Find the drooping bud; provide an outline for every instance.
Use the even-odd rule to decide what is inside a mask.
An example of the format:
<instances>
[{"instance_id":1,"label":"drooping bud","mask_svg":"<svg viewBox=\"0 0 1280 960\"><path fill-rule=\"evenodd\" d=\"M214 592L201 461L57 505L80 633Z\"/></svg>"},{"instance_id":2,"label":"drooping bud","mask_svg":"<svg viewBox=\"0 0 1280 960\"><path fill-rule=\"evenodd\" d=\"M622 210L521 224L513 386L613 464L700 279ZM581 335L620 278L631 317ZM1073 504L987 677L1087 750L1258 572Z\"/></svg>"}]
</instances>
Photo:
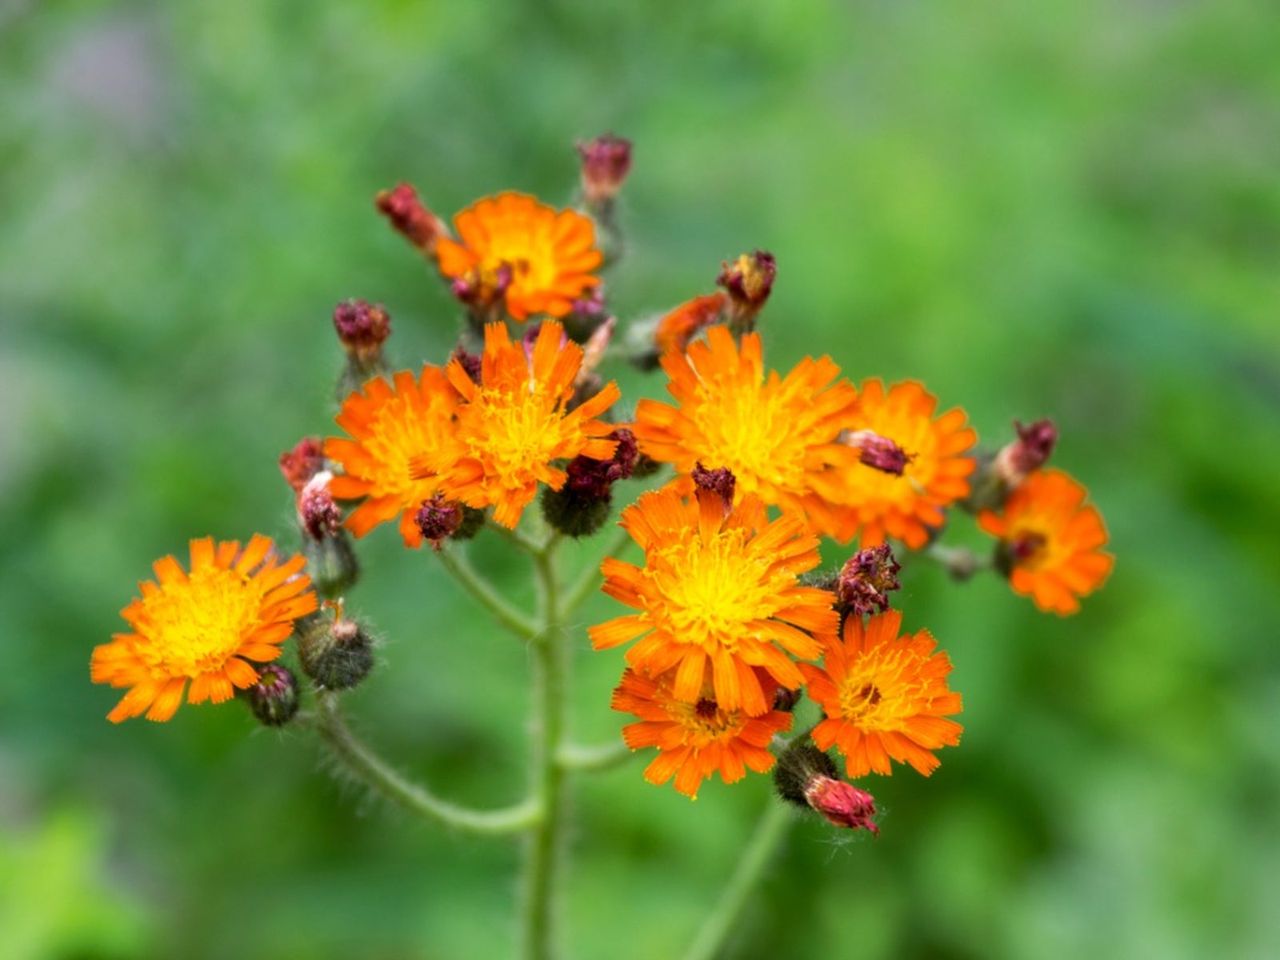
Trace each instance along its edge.
<instances>
[{"instance_id":1,"label":"drooping bud","mask_svg":"<svg viewBox=\"0 0 1280 960\"><path fill-rule=\"evenodd\" d=\"M1030 473L1044 465L1049 459L1055 446L1058 434L1055 426L1051 420L1043 419L1026 426L1015 420L1013 424L1018 438L1001 449L995 458L993 468L1009 493L1021 485Z\"/></svg>"},{"instance_id":2,"label":"drooping bud","mask_svg":"<svg viewBox=\"0 0 1280 960\"><path fill-rule=\"evenodd\" d=\"M265 726L282 726L296 715L299 704L297 682L292 672L281 664L272 663L260 666L258 681L240 693L247 701L253 713Z\"/></svg>"},{"instance_id":3,"label":"drooping bud","mask_svg":"<svg viewBox=\"0 0 1280 960\"><path fill-rule=\"evenodd\" d=\"M590 206L594 207L613 199L622 187L630 170L632 158L632 141L608 133L590 141L577 143L577 150L581 158L581 181L584 200Z\"/></svg>"},{"instance_id":4,"label":"drooping bud","mask_svg":"<svg viewBox=\"0 0 1280 960\"><path fill-rule=\"evenodd\" d=\"M838 607L844 615L862 616L874 612L883 612L889 608L888 593L901 587L897 576L901 566L896 560L889 545L885 543L861 550L846 561L837 577L834 586Z\"/></svg>"},{"instance_id":5,"label":"drooping bud","mask_svg":"<svg viewBox=\"0 0 1280 960\"><path fill-rule=\"evenodd\" d=\"M568 536L577 538L595 533L607 519L611 502L612 484L631 476L639 452L634 435L629 429L619 428L609 435L618 442L613 455L609 460L599 460L579 455L566 466L567 480L558 492L545 487L540 499L546 521L555 529Z\"/></svg>"},{"instance_id":6,"label":"drooping bud","mask_svg":"<svg viewBox=\"0 0 1280 960\"><path fill-rule=\"evenodd\" d=\"M321 439L314 437L304 437L291 449L280 454L279 467L284 478L294 492L299 493L314 476L324 468L325 459Z\"/></svg>"},{"instance_id":7,"label":"drooping bud","mask_svg":"<svg viewBox=\"0 0 1280 960\"><path fill-rule=\"evenodd\" d=\"M345 617L340 603L326 604L329 609L312 615L299 622L300 630L298 650L303 671L318 685L326 689L337 690L349 689L363 680L373 668L374 660L371 640L359 621Z\"/></svg>"},{"instance_id":8,"label":"drooping bud","mask_svg":"<svg viewBox=\"0 0 1280 960\"><path fill-rule=\"evenodd\" d=\"M878 827L873 821L876 811L871 795L838 778L836 765L830 756L804 739L789 746L780 756L774 772L775 787L782 799L817 812L833 825L854 829L866 829L874 835L878 834Z\"/></svg>"},{"instance_id":9,"label":"drooping bud","mask_svg":"<svg viewBox=\"0 0 1280 960\"><path fill-rule=\"evenodd\" d=\"M891 475L902 476L906 466L913 458L891 439L869 430L859 430L842 432L840 441L859 450L859 460L863 464Z\"/></svg>"},{"instance_id":10,"label":"drooping bud","mask_svg":"<svg viewBox=\"0 0 1280 960\"><path fill-rule=\"evenodd\" d=\"M389 220L393 228L424 254L433 255L438 239L449 235L447 228L441 220L422 204L415 189L407 183L402 183L390 190L379 191L375 199L376 208Z\"/></svg>"},{"instance_id":11,"label":"drooping bud","mask_svg":"<svg viewBox=\"0 0 1280 960\"><path fill-rule=\"evenodd\" d=\"M691 476L698 493L706 492L720 497L724 504L726 513L731 509L736 486L736 479L733 473L727 468L707 469L701 462L697 462Z\"/></svg>"},{"instance_id":12,"label":"drooping bud","mask_svg":"<svg viewBox=\"0 0 1280 960\"><path fill-rule=\"evenodd\" d=\"M873 820L876 810L873 796L842 780L820 776L812 779L805 792L808 805L833 825L850 829L865 829L877 836L880 830Z\"/></svg>"},{"instance_id":13,"label":"drooping bud","mask_svg":"<svg viewBox=\"0 0 1280 960\"><path fill-rule=\"evenodd\" d=\"M750 254L742 254L732 263L725 261L715 283L728 292L734 331L748 331L753 330L756 316L769 298L776 276L776 258L770 253L758 250Z\"/></svg>"}]
</instances>

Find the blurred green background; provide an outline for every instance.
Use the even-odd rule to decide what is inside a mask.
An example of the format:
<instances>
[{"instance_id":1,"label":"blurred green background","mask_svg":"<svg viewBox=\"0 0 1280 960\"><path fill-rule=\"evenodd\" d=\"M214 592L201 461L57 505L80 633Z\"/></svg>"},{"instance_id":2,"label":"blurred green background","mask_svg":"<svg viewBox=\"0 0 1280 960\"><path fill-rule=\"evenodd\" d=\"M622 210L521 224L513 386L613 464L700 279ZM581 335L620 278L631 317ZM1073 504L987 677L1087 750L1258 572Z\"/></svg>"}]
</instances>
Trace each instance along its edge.
<instances>
[{"instance_id":1,"label":"blurred green background","mask_svg":"<svg viewBox=\"0 0 1280 960\"><path fill-rule=\"evenodd\" d=\"M1280 20L1269 2L990 5L862 2L698 3L48 3L0 2L0 480L0 952L7 958L466 958L509 954L515 844L450 835L389 809L334 777L310 737L258 729L241 707L183 708L169 725L104 721L117 693L88 683L89 650L107 638L151 561L197 535L291 537L290 500L274 460L301 435L329 431L337 356L328 314L341 297L384 301L394 316L393 353L405 366L445 355L458 314L421 261L371 210L374 190L407 178L444 215L503 187L568 201L577 173L572 141L611 129L637 142L623 213L631 251L611 285L614 308L632 319L710 289L721 259L758 246L777 254L781 274L763 323L773 366L829 351L851 376L918 377L998 443L1014 417L1054 416L1063 433L1056 462L1085 480L1109 521L1119 565L1108 587L1071 620L1044 616L990 577L959 588L922 562L908 567L902 599L908 627L931 627L954 658L967 733L929 781L906 770L871 783L885 811L881 839L846 842L818 823L801 823L732 939L726 957L1266 957L1280 953L1280 659L1275 640L1280 613ZM351 697L359 728L402 765L462 801L501 806L521 793L526 656L451 588L428 553L407 554L385 528L365 543L366 579L350 599L382 634L381 669ZM638 762L581 784L566 921L576 957L675 957L713 900L769 791L766 778L706 787L697 803L642 783ZM582 634L573 722L582 740L614 738L622 720L607 709L621 653L588 655ZM489 538L475 544L478 560L523 598L522 564ZM583 625L617 611L601 596L583 612ZM619 370L633 396L662 386Z\"/></svg>"}]
</instances>

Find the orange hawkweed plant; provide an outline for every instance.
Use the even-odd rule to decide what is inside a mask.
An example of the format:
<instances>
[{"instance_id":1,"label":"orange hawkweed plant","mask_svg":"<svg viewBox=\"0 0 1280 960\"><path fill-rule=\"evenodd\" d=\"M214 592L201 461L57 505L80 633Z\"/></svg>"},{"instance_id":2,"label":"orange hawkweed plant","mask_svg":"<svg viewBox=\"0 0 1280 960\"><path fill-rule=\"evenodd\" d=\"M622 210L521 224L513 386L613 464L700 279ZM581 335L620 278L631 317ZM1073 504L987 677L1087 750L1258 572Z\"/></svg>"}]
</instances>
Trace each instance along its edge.
<instances>
[{"instance_id":1,"label":"orange hawkweed plant","mask_svg":"<svg viewBox=\"0 0 1280 960\"><path fill-rule=\"evenodd\" d=\"M523 837L519 956L534 960L560 956L565 937L555 924L574 841L568 798L580 778L646 758L632 779L704 801L688 817L725 818L724 790L761 793L762 816L723 897L711 903L689 956L713 957L756 881L791 829L880 834L874 779L903 764L936 781L961 763L961 695L954 687L982 630L948 626L941 651L923 604L901 603L899 589L946 571L957 581L995 574L1043 610L1070 615L1112 572L1105 523L1080 483L1048 464L1060 434L1050 419L1018 423L1005 442L984 450L961 407L946 408L917 380L887 384L868 370L859 386L822 349L790 357L773 341L767 301L785 274L769 251L707 256L706 290L649 319L627 320L632 304L613 302L605 282L624 248L617 198L633 166L630 142L610 134L578 145L580 197L566 210L511 190L478 200L446 224L407 183L379 192L374 204L444 285L457 320L433 316L422 339L457 338L433 356L399 356L390 314L372 289L335 307L338 410L317 418L313 436L280 439L295 530L246 542L192 539L188 566L165 556L122 612L128 627L91 652L90 680L125 691L106 711L109 721L173 719L180 704L243 702L249 721L305 729L351 779L426 821L476 835ZM404 562L440 569L413 600L434 610L432 634L401 657L432 657L432 644L492 642L483 630L452 631L437 621L448 589L527 649L530 691L528 791L500 807L472 809L402 775L346 722L346 694L380 672L374 625L350 603L361 585L360 546L378 536L405 545ZM616 689L581 689L597 725L614 730L608 743L584 743L570 730L573 658L604 657L622 676ZM948 541L967 513L996 541L988 557ZM625 364L656 376L650 390L626 402L612 375ZM525 564L536 588L532 610L502 577ZM470 540L491 540L482 556L511 555L493 569L470 560ZM635 803L661 803L660 794L638 792Z\"/></svg>"}]
</instances>

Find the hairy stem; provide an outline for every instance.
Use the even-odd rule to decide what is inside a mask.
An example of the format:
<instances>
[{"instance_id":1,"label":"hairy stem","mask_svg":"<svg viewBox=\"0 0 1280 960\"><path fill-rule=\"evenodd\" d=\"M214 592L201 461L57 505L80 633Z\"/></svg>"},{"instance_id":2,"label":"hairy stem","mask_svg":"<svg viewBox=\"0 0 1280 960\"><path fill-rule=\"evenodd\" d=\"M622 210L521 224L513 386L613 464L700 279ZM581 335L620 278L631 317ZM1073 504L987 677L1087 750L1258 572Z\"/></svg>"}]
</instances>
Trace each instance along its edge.
<instances>
[{"instance_id":1,"label":"hairy stem","mask_svg":"<svg viewBox=\"0 0 1280 960\"><path fill-rule=\"evenodd\" d=\"M544 815L531 832L526 855L521 923L522 955L527 960L548 960L555 955L555 918L560 855L566 823L564 772L557 761L564 737L568 698L569 649L566 640L554 553L559 540L553 536L534 557L541 598L543 628L534 644L532 704L533 722L532 774L533 792Z\"/></svg>"},{"instance_id":2,"label":"hairy stem","mask_svg":"<svg viewBox=\"0 0 1280 960\"><path fill-rule=\"evenodd\" d=\"M625 743L620 741L591 746L572 744L564 744L557 755L557 761L562 769L577 772L599 772L611 769L629 760L636 755Z\"/></svg>"},{"instance_id":3,"label":"hairy stem","mask_svg":"<svg viewBox=\"0 0 1280 960\"><path fill-rule=\"evenodd\" d=\"M497 591L492 585L474 570L461 552L456 552L453 547L447 547L436 554L446 570L476 599L489 610L500 624L522 639L533 639L538 633L538 627L524 615L512 607Z\"/></svg>"},{"instance_id":4,"label":"hairy stem","mask_svg":"<svg viewBox=\"0 0 1280 960\"><path fill-rule=\"evenodd\" d=\"M369 788L414 813L449 826L475 833L496 835L523 832L540 820L540 807L534 798L507 808L485 811L466 808L441 799L424 787L402 777L368 746L355 736L344 721L337 693L318 692L315 724L320 735L349 773Z\"/></svg>"},{"instance_id":5,"label":"hairy stem","mask_svg":"<svg viewBox=\"0 0 1280 960\"><path fill-rule=\"evenodd\" d=\"M684 960L714 960L719 954L730 932L740 916L747 901L788 831L792 820L790 812L781 802L771 798L734 872L712 912L706 917L693 942L684 955Z\"/></svg>"}]
</instances>

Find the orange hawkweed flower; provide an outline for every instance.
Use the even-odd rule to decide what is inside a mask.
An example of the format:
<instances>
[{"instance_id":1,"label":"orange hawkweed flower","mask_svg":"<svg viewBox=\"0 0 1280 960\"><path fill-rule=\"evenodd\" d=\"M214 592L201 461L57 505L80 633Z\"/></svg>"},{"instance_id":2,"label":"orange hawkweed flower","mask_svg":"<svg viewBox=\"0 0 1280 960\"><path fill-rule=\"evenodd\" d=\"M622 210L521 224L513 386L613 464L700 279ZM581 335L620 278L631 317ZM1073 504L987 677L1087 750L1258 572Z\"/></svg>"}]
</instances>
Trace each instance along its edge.
<instances>
[{"instance_id":1,"label":"orange hawkweed flower","mask_svg":"<svg viewBox=\"0 0 1280 960\"><path fill-rule=\"evenodd\" d=\"M568 408L583 355L582 347L566 339L561 324L551 320L542 324L530 354L522 343L512 341L503 323L487 324L479 385L469 375L457 357L445 369L449 381L465 401L458 407L456 432L462 453L442 477L441 490L475 508L494 506L494 521L514 529L524 509L535 496L539 481L558 491L567 479L565 471L551 464L558 460L570 460L580 455L601 460L612 458L617 442L606 438L615 426L594 418L619 399L618 386L612 382L573 410ZM427 457L413 461L414 474L433 472L439 468Z\"/></svg>"},{"instance_id":2,"label":"orange hawkweed flower","mask_svg":"<svg viewBox=\"0 0 1280 960\"><path fill-rule=\"evenodd\" d=\"M461 450L455 438L454 415L460 398L439 368L427 365L416 380L409 371L396 372L392 384L381 378L372 379L345 400L336 421L353 439L330 437L325 442L325 455L342 466L344 472L330 480L329 491L337 499L366 498L346 519L346 525L359 538L379 524L399 517L399 530L407 547L418 548L423 537L414 520L418 508L438 490L440 472L448 469ZM411 473L410 464L415 458L432 466L416 477Z\"/></svg>"},{"instance_id":3,"label":"orange hawkweed flower","mask_svg":"<svg viewBox=\"0 0 1280 960\"><path fill-rule=\"evenodd\" d=\"M728 301L727 295L721 292L709 295L696 297L678 306L662 317L654 332L654 344L659 356L674 352L682 352L699 332L719 318Z\"/></svg>"},{"instance_id":4,"label":"orange hawkweed flower","mask_svg":"<svg viewBox=\"0 0 1280 960\"><path fill-rule=\"evenodd\" d=\"M691 705L704 698L704 683L709 672L715 700L725 711L743 710L749 717L767 713L771 703L754 668L761 667L785 688L800 687L803 678L788 653L805 660L818 657L822 645L809 634L834 633L838 625L831 592L798 584L797 576L819 565L818 538L807 533L799 519L788 514L770 523L762 500L747 494L728 512L724 500L706 490L690 502L669 487L646 494L622 513L621 524L646 553L644 569L611 557L603 561L604 592L638 611L591 627L588 632L595 649L611 648L646 634L627 652L626 659L636 669L652 677L673 669L672 696Z\"/></svg>"},{"instance_id":5,"label":"orange hawkweed flower","mask_svg":"<svg viewBox=\"0 0 1280 960\"><path fill-rule=\"evenodd\" d=\"M158 583L149 580L139 583L141 595L121 611L133 632L115 634L110 642L95 647L91 661L91 681L129 690L107 718L116 723L145 712L150 721L167 721L174 715L186 691L188 703L222 702L257 682L260 675L251 663L268 663L280 656L280 645L293 631L293 621L318 608L308 577L300 573L306 561L298 554L282 564L274 554L271 539L255 534L243 550L237 541L191 540L189 574L172 555L153 564Z\"/></svg>"},{"instance_id":6,"label":"orange hawkweed flower","mask_svg":"<svg viewBox=\"0 0 1280 960\"><path fill-rule=\"evenodd\" d=\"M612 695L612 708L641 718L623 728L623 739L631 750L657 746L660 752L644 771L645 780L658 786L675 777L675 789L694 799L702 782L718 772L726 784L742 780L748 768L761 774L773 768L775 757L767 748L774 735L791 727L792 715L775 709L754 718L741 709L725 710L716 700L708 683L694 704L672 695L674 671L653 679L629 669ZM760 682L772 692L774 685L767 675Z\"/></svg>"},{"instance_id":7,"label":"orange hawkweed flower","mask_svg":"<svg viewBox=\"0 0 1280 960\"><path fill-rule=\"evenodd\" d=\"M1114 556L1099 549L1107 543L1108 535L1099 511L1093 505L1084 505L1087 490L1065 472L1055 469L1041 469L1030 474L1026 481L1009 496L1001 513L984 510L977 519L981 528L1001 540L1000 559L1007 565L1010 585L1017 594L1030 596L1041 610L1067 615L1079 611L1078 599L1094 591L1104 583L1114 566Z\"/></svg>"},{"instance_id":8,"label":"orange hawkweed flower","mask_svg":"<svg viewBox=\"0 0 1280 960\"><path fill-rule=\"evenodd\" d=\"M834 744L845 757L848 776L853 779L872 772L891 774L890 759L908 763L926 777L940 764L932 751L957 744L963 727L946 716L961 712L961 696L947 688L947 677L953 667L946 653L935 652L936 642L927 630L900 637L901 612L891 610L871 617L865 624L859 616L846 618L842 640L832 636L826 643L823 667L801 664L810 696L823 707L826 718L811 732L814 743L824 751Z\"/></svg>"},{"instance_id":9,"label":"orange hawkweed flower","mask_svg":"<svg viewBox=\"0 0 1280 960\"><path fill-rule=\"evenodd\" d=\"M860 387L855 414L846 421L846 438L854 445L858 434L889 440L906 456L897 473L867 465L867 458L841 476L840 499L849 506L843 540L859 534L862 547L877 545L892 535L914 550L926 545L930 529L944 522L943 507L969 494L969 475L975 470L975 459L962 455L976 443L976 433L965 425L965 412L956 407L934 420L937 399L916 380L896 383L886 392L882 380L871 378Z\"/></svg>"},{"instance_id":10,"label":"orange hawkweed flower","mask_svg":"<svg viewBox=\"0 0 1280 960\"><path fill-rule=\"evenodd\" d=\"M645 398L638 403L633 429L643 453L660 462L670 462L686 478L699 461L709 468L729 468L741 489L804 519L812 531L835 535L841 522L829 498L838 494L838 477L857 464L857 452L835 441L855 410L856 392L846 380L835 382L840 371L830 358L804 359L783 378L773 371L765 378L760 337L754 333L744 335L739 349L726 327L711 327L705 342L694 343L686 352L669 352L661 359L676 406ZM681 490L688 490L687 480L682 478Z\"/></svg>"},{"instance_id":11,"label":"orange hawkweed flower","mask_svg":"<svg viewBox=\"0 0 1280 960\"><path fill-rule=\"evenodd\" d=\"M519 322L538 312L559 318L570 312L572 302L600 281L590 272L602 263L592 220L570 209L559 211L525 194L506 192L481 200L456 215L454 221L460 241L445 237L438 238L434 251L440 271L446 276L505 297L506 312Z\"/></svg>"}]
</instances>

